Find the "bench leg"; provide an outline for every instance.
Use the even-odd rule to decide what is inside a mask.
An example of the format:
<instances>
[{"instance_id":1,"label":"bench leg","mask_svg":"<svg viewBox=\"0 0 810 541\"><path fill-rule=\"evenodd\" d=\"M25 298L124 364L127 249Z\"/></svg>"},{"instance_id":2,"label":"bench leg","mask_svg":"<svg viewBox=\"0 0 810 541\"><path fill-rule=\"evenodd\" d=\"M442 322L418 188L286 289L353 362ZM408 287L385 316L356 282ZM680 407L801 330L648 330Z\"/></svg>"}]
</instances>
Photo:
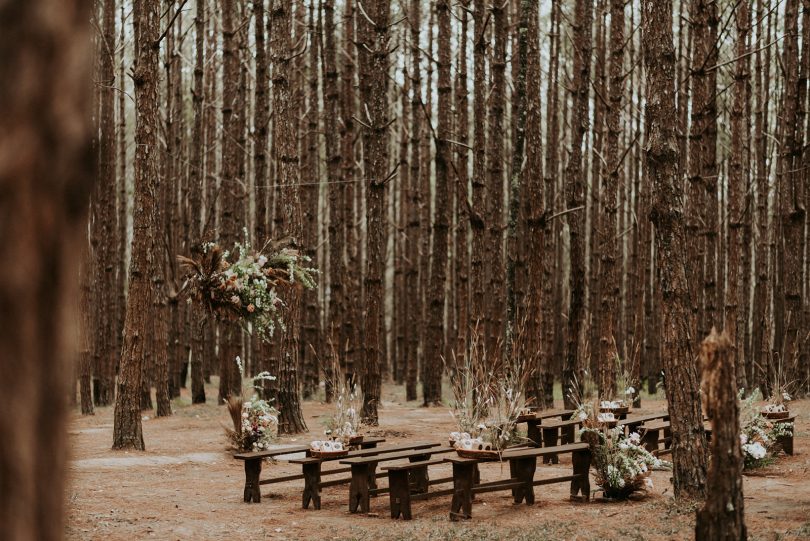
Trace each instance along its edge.
<instances>
[{"instance_id":1,"label":"bench leg","mask_svg":"<svg viewBox=\"0 0 810 541\"><path fill-rule=\"evenodd\" d=\"M551 447L556 446L559 438L559 432L558 428L542 428L542 441L543 447ZM546 455L544 458L544 464L555 464L559 463L559 457L556 455Z\"/></svg>"},{"instance_id":2,"label":"bench leg","mask_svg":"<svg viewBox=\"0 0 810 541\"><path fill-rule=\"evenodd\" d=\"M261 499L259 480L262 467L262 459L254 459L244 461L245 477L245 483L243 499L247 503L260 503Z\"/></svg>"},{"instance_id":3,"label":"bench leg","mask_svg":"<svg viewBox=\"0 0 810 541\"><path fill-rule=\"evenodd\" d=\"M463 464L453 463L453 477L454 491L451 506L450 517L451 521L457 521L461 519L467 519L471 518L472 501L472 493L474 473L473 464Z\"/></svg>"},{"instance_id":4,"label":"bench leg","mask_svg":"<svg viewBox=\"0 0 810 541\"><path fill-rule=\"evenodd\" d=\"M351 464L351 479L349 501L349 509L351 513L369 513L369 470L372 469L369 464Z\"/></svg>"},{"instance_id":5,"label":"bench leg","mask_svg":"<svg viewBox=\"0 0 810 541\"><path fill-rule=\"evenodd\" d=\"M576 476L571 482L570 492L572 500L576 498L579 492L585 501L589 501L590 497L590 486L589 473L591 461L591 453L590 449L584 449L572 453L573 474Z\"/></svg>"},{"instance_id":6,"label":"bench leg","mask_svg":"<svg viewBox=\"0 0 810 541\"><path fill-rule=\"evenodd\" d=\"M562 433L561 444L569 444L575 442L575 426L571 425L570 426L566 426L562 428Z\"/></svg>"},{"instance_id":7,"label":"bench leg","mask_svg":"<svg viewBox=\"0 0 810 541\"><path fill-rule=\"evenodd\" d=\"M392 470L388 472L391 519L395 519L401 516L405 520L411 520L410 489L408 470Z\"/></svg>"},{"instance_id":8,"label":"bench leg","mask_svg":"<svg viewBox=\"0 0 810 541\"><path fill-rule=\"evenodd\" d=\"M659 431L656 429L647 429L642 437L642 443L645 449L651 453L658 450Z\"/></svg>"},{"instance_id":9,"label":"bench leg","mask_svg":"<svg viewBox=\"0 0 810 541\"><path fill-rule=\"evenodd\" d=\"M428 466L421 467L411 470L410 478L413 488L413 492L417 494L428 493L429 481ZM430 455L417 455L409 458L409 462L418 462L430 459Z\"/></svg>"},{"instance_id":10,"label":"bench leg","mask_svg":"<svg viewBox=\"0 0 810 541\"><path fill-rule=\"evenodd\" d=\"M512 473L512 478L515 478L523 482L523 486L513 489L514 504L518 504L525 501L527 505L531 505L535 502L533 486L533 480L536 469L536 457L525 458L510 460L510 470Z\"/></svg>"},{"instance_id":11,"label":"bench leg","mask_svg":"<svg viewBox=\"0 0 810 541\"><path fill-rule=\"evenodd\" d=\"M304 464L303 467L304 482L305 484L302 496L302 508L307 510L311 501L315 510L321 510L320 486L321 478L321 462L309 464Z\"/></svg>"},{"instance_id":12,"label":"bench leg","mask_svg":"<svg viewBox=\"0 0 810 541\"><path fill-rule=\"evenodd\" d=\"M542 433L540 429L540 424L536 421L528 421L527 424L527 439L529 440L529 444L538 447L540 447L542 443Z\"/></svg>"}]
</instances>

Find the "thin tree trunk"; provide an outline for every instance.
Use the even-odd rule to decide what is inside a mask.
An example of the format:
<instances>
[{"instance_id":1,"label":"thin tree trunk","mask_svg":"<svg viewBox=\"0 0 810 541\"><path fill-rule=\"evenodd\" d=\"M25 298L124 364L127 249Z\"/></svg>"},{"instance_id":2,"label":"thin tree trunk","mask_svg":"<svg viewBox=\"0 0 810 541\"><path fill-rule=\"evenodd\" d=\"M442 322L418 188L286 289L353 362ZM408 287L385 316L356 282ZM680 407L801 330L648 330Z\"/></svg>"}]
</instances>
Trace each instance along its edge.
<instances>
[{"instance_id":1,"label":"thin tree trunk","mask_svg":"<svg viewBox=\"0 0 810 541\"><path fill-rule=\"evenodd\" d=\"M381 396L382 343L385 339L383 320L383 287L385 256L385 229L384 225L386 186L390 174L388 160L388 61L390 0L376 0L365 5L365 16L358 18L358 53L361 97L366 124L363 131L363 151L364 175L368 182L366 197L367 211L367 271L365 277L365 302L366 314L364 322L365 346L362 380L364 398L362 415L365 423L374 425L378 423L378 408Z\"/></svg>"},{"instance_id":2,"label":"thin tree trunk","mask_svg":"<svg viewBox=\"0 0 810 541\"><path fill-rule=\"evenodd\" d=\"M569 226L570 242L570 273L569 277L570 297L570 304L567 327L568 331L563 373L563 384L566 406L571 406L571 390L583 383L582 364L580 357L580 337L583 321L584 297L585 217L584 206L585 188L582 147L582 141L588 129L588 100L590 84L590 61L592 46L591 30L592 22L592 3L585 0L577 0L574 25L574 59L573 68L574 76L571 92L573 105L572 118L573 133L571 151L565 173L566 187L566 197L569 213L566 217Z\"/></svg>"},{"instance_id":3,"label":"thin tree trunk","mask_svg":"<svg viewBox=\"0 0 810 541\"><path fill-rule=\"evenodd\" d=\"M293 17L288 1L273 0L271 11L272 23L270 46L273 67L272 76L272 95L274 118L273 146L278 169L278 183L281 187L275 219L276 236L290 236L295 239L301 238L302 228L299 197L299 160L291 86L293 47L291 42ZM293 287L287 293L287 324L285 329L280 329L280 337L276 340L275 359L277 365L271 367L271 372L279 378L275 381L276 402L281 412L279 419L279 432L287 435L307 431L301 408L298 372L299 336L298 321L301 302L300 293Z\"/></svg>"},{"instance_id":4,"label":"thin tree trunk","mask_svg":"<svg viewBox=\"0 0 810 541\"><path fill-rule=\"evenodd\" d=\"M646 158L647 172L652 180L653 202L650 217L656 229L656 261L660 276L662 295L665 385L672 435L674 493L676 498L704 497L706 483L706 441L704 433L695 357L692 351L694 326L690 316L690 304L685 261L687 238L683 215L683 191L678 175L679 155L675 128L677 124L674 94L675 78L675 54L672 37L672 0L643 0L643 46L647 80L647 105L646 112L648 135Z\"/></svg>"},{"instance_id":5,"label":"thin tree trunk","mask_svg":"<svg viewBox=\"0 0 810 541\"><path fill-rule=\"evenodd\" d=\"M142 367L148 354L147 348L153 343L148 339L153 331L154 311L151 277L162 271L162 260L153 254L154 239L158 228L155 212L159 165L158 145L159 119L158 103L159 65L159 49L153 46L159 36L160 0L144 0L135 4L134 13L136 59L133 74L135 89L136 121L135 140L135 196L133 220L133 237L129 275L130 279L120 373L117 384L114 421L113 449L145 449L141 423L141 405Z\"/></svg>"}]
</instances>

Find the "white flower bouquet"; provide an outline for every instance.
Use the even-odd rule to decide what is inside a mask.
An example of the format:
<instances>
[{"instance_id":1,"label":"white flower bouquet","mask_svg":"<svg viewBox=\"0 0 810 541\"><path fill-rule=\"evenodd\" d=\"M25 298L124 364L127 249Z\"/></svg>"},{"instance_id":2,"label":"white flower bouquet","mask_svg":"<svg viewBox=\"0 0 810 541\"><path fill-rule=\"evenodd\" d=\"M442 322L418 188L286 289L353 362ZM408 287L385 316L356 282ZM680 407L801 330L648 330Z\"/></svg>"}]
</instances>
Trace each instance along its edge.
<instances>
[{"instance_id":1,"label":"white flower bouquet","mask_svg":"<svg viewBox=\"0 0 810 541\"><path fill-rule=\"evenodd\" d=\"M622 429L616 428L605 431L597 428L583 428L580 435L591 444L595 482L602 490L606 498L621 500L626 499L635 493L646 491L654 487L650 476L651 470L671 468L671 464L656 457L641 446L640 436L635 432L626 437Z\"/></svg>"}]
</instances>

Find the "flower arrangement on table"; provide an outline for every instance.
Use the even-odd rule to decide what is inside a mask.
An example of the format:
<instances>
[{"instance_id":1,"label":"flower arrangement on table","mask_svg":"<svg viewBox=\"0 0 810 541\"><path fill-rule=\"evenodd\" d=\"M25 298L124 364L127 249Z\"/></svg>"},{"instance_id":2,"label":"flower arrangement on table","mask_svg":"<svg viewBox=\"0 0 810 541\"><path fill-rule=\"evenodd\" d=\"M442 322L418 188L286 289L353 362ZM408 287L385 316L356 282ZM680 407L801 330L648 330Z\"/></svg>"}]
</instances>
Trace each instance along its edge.
<instances>
[{"instance_id":1,"label":"flower arrangement on table","mask_svg":"<svg viewBox=\"0 0 810 541\"><path fill-rule=\"evenodd\" d=\"M346 447L360 443L363 438L360 434L361 418L359 412L362 406L362 397L358 391L356 384L349 384L344 381L337 385L334 401L335 408L333 413L324 420L325 434L329 440L340 442ZM332 373L340 374L339 370Z\"/></svg>"},{"instance_id":2,"label":"flower arrangement on table","mask_svg":"<svg viewBox=\"0 0 810 541\"><path fill-rule=\"evenodd\" d=\"M453 407L450 413L456 422L457 430L450 433L450 442L461 454L471 456L478 452L483 457L498 458L508 446L521 440L517 427L518 419L528 411L525 394L525 389L532 372L524 362L519 360L491 362L475 328L471 334L471 346L463 359L456 358L455 370L451 380L454 398Z\"/></svg>"},{"instance_id":3,"label":"flower arrangement on table","mask_svg":"<svg viewBox=\"0 0 810 541\"><path fill-rule=\"evenodd\" d=\"M259 251L254 251L248 242L235 244L233 252L224 251L216 244L208 243L204 245L202 257L196 260L182 256L176 257L186 272L186 286L191 293L190 299L194 299L219 320L236 321L250 332L254 330L263 338L271 337L276 326L284 326L279 313L284 304L277 292L278 287L300 287L311 289L316 287L317 270L306 265L311 260L292 247L288 239L275 243L268 243Z\"/></svg>"},{"instance_id":4,"label":"flower arrangement on table","mask_svg":"<svg viewBox=\"0 0 810 541\"><path fill-rule=\"evenodd\" d=\"M259 398L255 391L259 390L259 383L265 381L272 381L276 379L267 372L263 372L252 378L254 394L249 401L244 401L242 396L228 397L227 405L234 427L225 429L232 448L238 452L260 451L268 449L278 434L278 417L280 412L271 405L269 401ZM241 359L237 356L236 361L239 368L240 376L244 374Z\"/></svg>"},{"instance_id":5,"label":"flower arrangement on table","mask_svg":"<svg viewBox=\"0 0 810 541\"><path fill-rule=\"evenodd\" d=\"M642 493L653 488L653 483L650 474L653 469L671 469L671 464L656 457L641 446L640 436L635 432L627 436L621 428L603 429L585 426L580 432L582 439L590 442L595 481L607 499L624 500L637 493Z\"/></svg>"},{"instance_id":6,"label":"flower arrangement on table","mask_svg":"<svg viewBox=\"0 0 810 541\"><path fill-rule=\"evenodd\" d=\"M765 466L772 462L776 454L781 450L778 442L779 438L792 434L792 426L788 423L781 422L777 419L769 419L764 416L758 404L762 399L761 392L757 388L748 398L742 398L743 391L740 392L740 442L742 447L744 463L744 469L751 469Z\"/></svg>"}]
</instances>

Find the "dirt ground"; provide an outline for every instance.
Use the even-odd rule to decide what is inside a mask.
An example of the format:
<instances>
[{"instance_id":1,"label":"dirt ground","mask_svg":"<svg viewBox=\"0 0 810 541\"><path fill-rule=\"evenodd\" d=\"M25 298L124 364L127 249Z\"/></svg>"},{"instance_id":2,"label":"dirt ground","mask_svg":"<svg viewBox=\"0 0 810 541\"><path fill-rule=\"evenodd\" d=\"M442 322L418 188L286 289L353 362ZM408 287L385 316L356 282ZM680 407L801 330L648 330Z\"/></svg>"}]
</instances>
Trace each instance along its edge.
<instances>
[{"instance_id":1,"label":"dirt ground","mask_svg":"<svg viewBox=\"0 0 810 541\"><path fill-rule=\"evenodd\" d=\"M414 521L390 520L387 494L372 499L370 515L353 515L348 512L348 484L323 489L321 511L300 509L303 480L263 486L261 504L242 503L243 465L226 452L223 426L229 421L225 407L213 405L216 391L210 388L208 404L192 406L186 394L174 402L174 416L158 419L146 411L143 427L147 452L111 452L113 408L98 408L91 418L74 414L70 422L71 457L66 537L74 539L132 540L136 539L185 540L229 539L398 540L546 540L668 540L693 538L694 506L674 503L668 472L654 472L654 490L642 501L570 503L567 483L535 487L536 505L513 505L508 491L476 495L472 519L461 524L448 521L450 496L413 503ZM781 456L776 463L745 477L744 488L749 540L810 539L810 400L791 404L791 410L798 414L794 457ZM379 427L369 432L393 443L445 439L454 424L446 408L420 408L417 403L406 403L399 388L386 386ZM313 400L303 406L310 433L280 440L279 444L301 444L321 437L323 429L319 418L330 410L328 406ZM538 465L537 478L570 474L570 457L557 465ZM264 466L263 476L300 473L293 465L280 462ZM482 480L493 480L509 474L498 463L482 466ZM664 409L663 401L645 400L640 414ZM448 466L431 467L432 478L449 476Z\"/></svg>"}]
</instances>

